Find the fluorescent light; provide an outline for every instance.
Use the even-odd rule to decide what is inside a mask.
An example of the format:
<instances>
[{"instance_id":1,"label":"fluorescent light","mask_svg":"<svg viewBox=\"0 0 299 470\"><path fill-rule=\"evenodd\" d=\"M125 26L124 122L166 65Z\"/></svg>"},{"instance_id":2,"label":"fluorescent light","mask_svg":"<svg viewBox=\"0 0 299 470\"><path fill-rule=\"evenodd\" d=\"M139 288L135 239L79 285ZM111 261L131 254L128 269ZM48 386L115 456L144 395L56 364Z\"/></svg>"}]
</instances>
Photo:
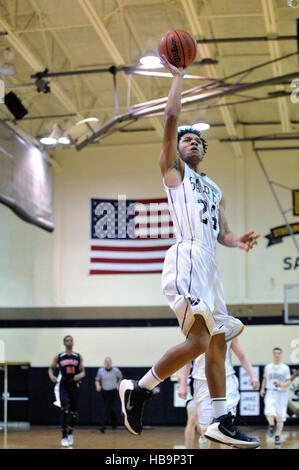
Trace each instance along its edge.
<instances>
[{"instance_id":1,"label":"fluorescent light","mask_svg":"<svg viewBox=\"0 0 299 470\"><path fill-rule=\"evenodd\" d=\"M196 123L192 125L192 127L200 131L202 131L206 130L210 128L210 125L208 123L200 122L198 123Z\"/></svg>"},{"instance_id":2,"label":"fluorescent light","mask_svg":"<svg viewBox=\"0 0 299 470\"><path fill-rule=\"evenodd\" d=\"M85 123L92 122L98 122L99 120L100 119L93 117L89 117L91 118L87 118L80 121L75 124L78 125Z\"/></svg>"},{"instance_id":3,"label":"fluorescent light","mask_svg":"<svg viewBox=\"0 0 299 470\"><path fill-rule=\"evenodd\" d=\"M154 68L159 67L161 66L161 62L159 57L156 54L152 53L147 53L149 54L145 54L144 56L140 58L140 63L144 66L150 68Z\"/></svg>"},{"instance_id":4,"label":"fluorescent light","mask_svg":"<svg viewBox=\"0 0 299 470\"><path fill-rule=\"evenodd\" d=\"M63 136L59 138L58 141L60 144L64 144L66 145L70 144L70 139L68 137L64 136Z\"/></svg>"},{"instance_id":5,"label":"fluorescent light","mask_svg":"<svg viewBox=\"0 0 299 470\"><path fill-rule=\"evenodd\" d=\"M130 74L140 75L149 76L163 77L167 78L171 78L174 76L170 73L160 72L146 70L142 70L138 69L139 70L134 70L130 71ZM189 75L187 74L182 78L187 79L195 79L206 80L206 77L195 75Z\"/></svg>"},{"instance_id":6,"label":"fluorescent light","mask_svg":"<svg viewBox=\"0 0 299 470\"><path fill-rule=\"evenodd\" d=\"M57 139L52 137L42 137L40 140L41 143L45 145L53 145L57 143Z\"/></svg>"}]
</instances>

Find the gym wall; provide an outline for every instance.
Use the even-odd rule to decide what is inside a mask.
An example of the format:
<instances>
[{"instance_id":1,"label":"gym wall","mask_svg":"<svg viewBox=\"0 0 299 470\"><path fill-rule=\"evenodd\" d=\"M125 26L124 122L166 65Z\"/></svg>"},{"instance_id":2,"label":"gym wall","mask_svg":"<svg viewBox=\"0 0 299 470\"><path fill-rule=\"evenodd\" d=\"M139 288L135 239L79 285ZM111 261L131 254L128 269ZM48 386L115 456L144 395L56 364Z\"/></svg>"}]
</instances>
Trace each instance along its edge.
<instances>
[{"instance_id":1,"label":"gym wall","mask_svg":"<svg viewBox=\"0 0 299 470\"><path fill-rule=\"evenodd\" d=\"M121 276L89 276L90 198L116 198L120 194L126 194L127 198L142 197L160 197L165 195L158 166L160 144L138 145L101 145L78 152L74 150L57 151L55 156L61 170L55 170L54 203L54 222L57 228L53 234L48 234L21 221L5 207L0 205L0 254L2 262L0 268L0 307L69 306L166 306L165 300L161 292L161 280L159 274ZM299 266L296 270L296 253L291 237L285 237L280 243L267 247L268 241L265 237L273 227L283 225L283 221L263 174L249 145L245 145L245 156L241 159L235 158L230 145L211 141L202 167L221 187L225 196L229 225L237 234L247 230L254 230L261 234L259 244L248 254L218 245L216 256L224 282L226 300L228 304L283 303L283 283L297 283ZM299 163L294 152L264 152L262 156L271 178L291 188L296 188ZM277 188L284 208L290 208L292 204L292 193L284 188ZM289 216L292 223L299 218Z\"/></svg>"},{"instance_id":2,"label":"gym wall","mask_svg":"<svg viewBox=\"0 0 299 470\"><path fill-rule=\"evenodd\" d=\"M74 350L80 353L83 357L86 367L97 367L102 366L105 356L111 356L114 364L120 367L149 367L163 355L167 349L185 340L178 326L168 327L149 327L118 327L96 328L2 328L0 332L0 339L5 345L5 360L10 362L19 361L29 361L32 367L48 367L56 354L64 350L63 344L63 337L70 333L74 338ZM272 361L272 348L278 346L283 349L283 361L290 364L299 362L299 325L259 325L257 326L247 326L239 338L240 343L252 364L262 365ZM233 356L234 364L239 365L238 360ZM294 343L297 338L297 345Z\"/></svg>"}]
</instances>

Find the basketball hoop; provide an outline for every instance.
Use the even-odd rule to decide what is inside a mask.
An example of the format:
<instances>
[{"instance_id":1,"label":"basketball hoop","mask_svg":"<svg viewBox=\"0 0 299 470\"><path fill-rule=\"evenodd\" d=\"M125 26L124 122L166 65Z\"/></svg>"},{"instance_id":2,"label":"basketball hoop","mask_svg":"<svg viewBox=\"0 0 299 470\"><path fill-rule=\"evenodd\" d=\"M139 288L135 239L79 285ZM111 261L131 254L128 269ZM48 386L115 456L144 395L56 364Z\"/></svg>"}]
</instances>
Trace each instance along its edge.
<instances>
[{"instance_id":1,"label":"basketball hoop","mask_svg":"<svg viewBox=\"0 0 299 470\"><path fill-rule=\"evenodd\" d=\"M287 0L288 7L289 6L293 8L295 8L299 7L299 0Z\"/></svg>"}]
</instances>

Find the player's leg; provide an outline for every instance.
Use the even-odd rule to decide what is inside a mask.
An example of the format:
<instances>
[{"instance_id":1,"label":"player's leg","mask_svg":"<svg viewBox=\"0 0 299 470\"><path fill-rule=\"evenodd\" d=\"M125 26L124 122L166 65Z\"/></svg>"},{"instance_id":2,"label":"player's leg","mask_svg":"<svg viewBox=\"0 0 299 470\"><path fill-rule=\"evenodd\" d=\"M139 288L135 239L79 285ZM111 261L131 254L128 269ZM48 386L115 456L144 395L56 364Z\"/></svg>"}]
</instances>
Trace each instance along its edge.
<instances>
[{"instance_id":1,"label":"player's leg","mask_svg":"<svg viewBox=\"0 0 299 470\"><path fill-rule=\"evenodd\" d=\"M226 391L225 359L226 351L227 348L225 340L225 334L217 334L212 337L209 348L205 357L205 372L208 384L212 404L214 417L217 418L222 415L227 414Z\"/></svg>"},{"instance_id":2,"label":"player's leg","mask_svg":"<svg viewBox=\"0 0 299 470\"><path fill-rule=\"evenodd\" d=\"M213 408L214 420L207 430L205 436L212 440L238 448L255 448L260 446L258 439L249 437L238 429L234 424L232 414L227 412L226 392L225 361L226 346L224 334L218 334L213 336L208 350L206 354L206 374Z\"/></svg>"},{"instance_id":3,"label":"player's leg","mask_svg":"<svg viewBox=\"0 0 299 470\"><path fill-rule=\"evenodd\" d=\"M61 427L62 435L61 444L64 448L65 447L69 446L68 437L69 415L70 403L70 399L68 390L66 386L62 383L60 383L60 391L61 413Z\"/></svg>"},{"instance_id":4,"label":"player's leg","mask_svg":"<svg viewBox=\"0 0 299 470\"><path fill-rule=\"evenodd\" d=\"M69 445L73 445L74 441L73 432L77 423L78 419L78 396L79 390L77 386L77 384L75 384L76 386L71 388L70 391L70 416L68 432L68 437Z\"/></svg>"},{"instance_id":5,"label":"player's leg","mask_svg":"<svg viewBox=\"0 0 299 470\"><path fill-rule=\"evenodd\" d=\"M276 410L275 395L273 391L267 390L264 400L264 413L268 422L268 429L267 433L269 437L273 437L275 430L275 420Z\"/></svg>"},{"instance_id":6,"label":"player's leg","mask_svg":"<svg viewBox=\"0 0 299 470\"><path fill-rule=\"evenodd\" d=\"M208 438L207 440L204 435L209 425L213 419L213 412L209 390L208 385L206 380L195 380L194 389L194 400L196 404L197 408L198 424L198 429L200 436L198 442L200 449L206 449L210 448L211 442Z\"/></svg>"},{"instance_id":7,"label":"player's leg","mask_svg":"<svg viewBox=\"0 0 299 470\"><path fill-rule=\"evenodd\" d=\"M154 366L138 383L130 380L123 380L120 385L120 395L125 424L128 430L133 434L137 435L141 433L142 427L141 420L145 401L149 398L152 389L175 372L207 350L210 340L210 334L208 330L203 316L195 314L193 324L184 343L179 344L167 351L164 355Z\"/></svg>"},{"instance_id":8,"label":"player's leg","mask_svg":"<svg viewBox=\"0 0 299 470\"><path fill-rule=\"evenodd\" d=\"M268 423L268 431L267 433L269 437L273 437L275 430L275 416L266 415L266 416Z\"/></svg>"},{"instance_id":9,"label":"player's leg","mask_svg":"<svg viewBox=\"0 0 299 470\"><path fill-rule=\"evenodd\" d=\"M184 434L185 440L185 445L186 449L193 449L194 447L195 430L197 426L198 419L197 414L197 409L192 399L187 405L186 407L187 413L187 424L185 428Z\"/></svg>"},{"instance_id":10,"label":"player's leg","mask_svg":"<svg viewBox=\"0 0 299 470\"><path fill-rule=\"evenodd\" d=\"M167 351L161 359L153 367L155 375L161 380L158 381L163 381L186 364L194 359L201 354L207 351L211 338L204 319L201 315L195 315L194 323L184 343L179 344ZM151 385L145 378L139 381L139 386L151 389L152 388L146 387Z\"/></svg>"},{"instance_id":11,"label":"player's leg","mask_svg":"<svg viewBox=\"0 0 299 470\"><path fill-rule=\"evenodd\" d=\"M277 392L276 407L276 418L277 424L275 434L275 440L274 438L275 445L280 445L281 443L281 435L286 417L287 412L288 398L287 393L281 392Z\"/></svg>"}]
</instances>

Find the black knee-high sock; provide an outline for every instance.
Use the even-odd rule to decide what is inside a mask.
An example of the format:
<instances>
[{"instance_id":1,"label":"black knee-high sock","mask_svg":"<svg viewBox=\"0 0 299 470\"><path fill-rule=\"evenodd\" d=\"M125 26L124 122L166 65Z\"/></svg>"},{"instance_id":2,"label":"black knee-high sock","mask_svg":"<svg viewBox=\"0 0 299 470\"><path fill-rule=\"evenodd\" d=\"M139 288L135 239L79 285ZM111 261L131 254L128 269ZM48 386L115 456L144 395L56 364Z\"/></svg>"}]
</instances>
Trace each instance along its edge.
<instances>
[{"instance_id":1,"label":"black knee-high sock","mask_svg":"<svg viewBox=\"0 0 299 470\"><path fill-rule=\"evenodd\" d=\"M69 414L68 410L63 410L65 409L61 410L61 423L63 439L65 437L67 437L67 432L68 422Z\"/></svg>"}]
</instances>

